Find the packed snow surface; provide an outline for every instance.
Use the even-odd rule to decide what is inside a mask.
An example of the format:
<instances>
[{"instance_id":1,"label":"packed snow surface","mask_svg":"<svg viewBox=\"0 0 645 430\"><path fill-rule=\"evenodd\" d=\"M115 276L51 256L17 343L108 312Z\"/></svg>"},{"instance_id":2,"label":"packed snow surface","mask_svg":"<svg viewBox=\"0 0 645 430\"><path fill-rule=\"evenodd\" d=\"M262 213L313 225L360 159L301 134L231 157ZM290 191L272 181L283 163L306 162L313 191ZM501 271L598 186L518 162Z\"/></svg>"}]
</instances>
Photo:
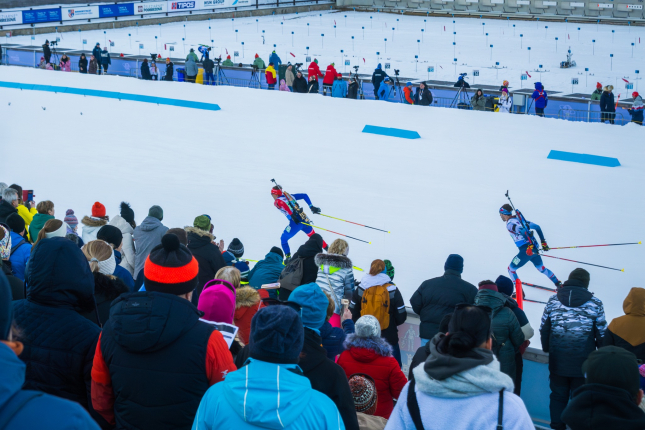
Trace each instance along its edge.
<instances>
[{"instance_id":1,"label":"packed snow surface","mask_svg":"<svg viewBox=\"0 0 645 430\"><path fill-rule=\"evenodd\" d=\"M423 280L442 275L446 255L459 252L465 259L463 278L474 284L507 273L507 266L518 252L498 214L507 190L528 219L540 225L552 247L632 242L643 240L645 164L642 128L631 124L624 127L524 116L438 108L427 108L375 101L338 100L322 96L230 87L207 87L185 83L143 81L122 77L89 75L0 66L0 80L105 90L216 103L222 110L210 111L66 94L0 88L0 116L3 120L0 180L34 190L37 201L53 200L58 219L71 207L80 220L97 200L106 206L111 217L118 214L120 201L130 201L140 224L152 204L164 207L164 224L170 227L190 226L197 215L210 214L216 236L228 244L235 236L245 244L245 258L261 260L272 246L278 246L287 220L272 204L270 179L275 178L289 193L306 192L323 213L390 231L384 233L312 214L315 225L372 242L368 244L350 240L349 256L355 265L367 270L373 258L390 259L396 268L395 281L407 301ZM608 319L622 314L622 303L630 288L645 286L643 245L553 251L548 254L623 269L625 273L546 258L543 262L563 281L575 267L583 267L591 273L590 289L605 303ZM611 168L546 159L551 149L619 158L621 167ZM366 124L415 130L423 138L411 140L361 133ZM522 280L551 287L550 281L530 264L518 270ZM533 327L538 327L543 305L529 302L525 306ZM527 299L548 301L550 292L526 288ZM307 237L301 232L290 242L294 252ZM340 236L317 229L329 243Z\"/></svg>"},{"instance_id":2,"label":"packed snow surface","mask_svg":"<svg viewBox=\"0 0 645 430\"><path fill-rule=\"evenodd\" d=\"M181 22L158 25L52 34L37 34L33 42L30 36L12 37L5 42L40 46L47 39L61 38L60 47L91 50L97 42L109 47L113 55L158 53L164 56L184 58L191 48L197 50L199 44L211 45L215 55L230 56L234 62L251 63L256 52L268 63L269 54L274 48L284 63L306 62L306 57L317 58L323 71L330 62L335 62L338 72L348 73L353 66L360 65L359 73L371 73L378 63L390 63L389 75L399 68L402 76L410 78L455 81L458 73L467 73L470 84L500 85L503 80L509 80L511 89L532 88L535 81L543 82L546 89L567 93L591 93L598 82L616 87L614 93L624 99L631 97L632 90L626 90L623 78L634 84L634 89L638 89L639 80L635 70L645 71L645 27L468 18L410 16L377 12L365 13L346 11L317 11L299 14ZM564 61L569 47L578 66L571 69L559 69L560 62ZM521 75L528 72L531 77L521 82ZM578 78L579 85L571 86L572 78ZM473 70L479 70L480 77L473 77ZM428 67L434 67L434 72L428 73Z\"/></svg>"}]
</instances>

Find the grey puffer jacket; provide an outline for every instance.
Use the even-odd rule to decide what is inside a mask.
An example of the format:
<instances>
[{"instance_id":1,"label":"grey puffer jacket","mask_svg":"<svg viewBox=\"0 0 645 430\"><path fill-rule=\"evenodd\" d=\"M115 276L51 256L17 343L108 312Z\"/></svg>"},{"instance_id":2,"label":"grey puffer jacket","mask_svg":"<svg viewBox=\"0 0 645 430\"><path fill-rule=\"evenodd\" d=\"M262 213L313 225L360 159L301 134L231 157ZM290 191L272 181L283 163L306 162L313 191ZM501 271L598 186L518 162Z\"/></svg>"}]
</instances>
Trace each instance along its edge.
<instances>
[{"instance_id":1,"label":"grey puffer jacket","mask_svg":"<svg viewBox=\"0 0 645 430\"><path fill-rule=\"evenodd\" d=\"M154 217L147 216L140 225L136 227L133 234L133 238L136 244L135 269L135 278L137 277L144 266L146 259L153 248L161 243L162 236L167 232L168 228L162 224L160 220Z\"/></svg>"},{"instance_id":2,"label":"grey puffer jacket","mask_svg":"<svg viewBox=\"0 0 645 430\"><path fill-rule=\"evenodd\" d=\"M341 299L346 298L351 298L354 288L354 278L351 260L347 257L342 255L318 253L315 258L315 264L319 267L316 282L322 290L328 293L336 303L335 313L340 315L341 309Z\"/></svg>"},{"instance_id":3,"label":"grey puffer jacket","mask_svg":"<svg viewBox=\"0 0 645 430\"><path fill-rule=\"evenodd\" d=\"M524 341L524 335L520 327L518 320L512 310L506 306L506 298L500 293L490 290L480 290L475 298L475 305L489 306L492 310L493 342L493 351L500 363L500 370L512 378L515 383L516 377L515 355L520 346Z\"/></svg>"},{"instance_id":4,"label":"grey puffer jacket","mask_svg":"<svg viewBox=\"0 0 645 430\"><path fill-rule=\"evenodd\" d=\"M197 76L198 72L198 68L196 63L193 59L192 57L187 58L187 59L185 63L185 67L186 73L189 76Z\"/></svg>"},{"instance_id":5,"label":"grey puffer jacket","mask_svg":"<svg viewBox=\"0 0 645 430\"><path fill-rule=\"evenodd\" d=\"M471 98L471 106L472 104L474 110L485 111L486 98L482 93L482 96L478 98L476 95Z\"/></svg>"}]
</instances>

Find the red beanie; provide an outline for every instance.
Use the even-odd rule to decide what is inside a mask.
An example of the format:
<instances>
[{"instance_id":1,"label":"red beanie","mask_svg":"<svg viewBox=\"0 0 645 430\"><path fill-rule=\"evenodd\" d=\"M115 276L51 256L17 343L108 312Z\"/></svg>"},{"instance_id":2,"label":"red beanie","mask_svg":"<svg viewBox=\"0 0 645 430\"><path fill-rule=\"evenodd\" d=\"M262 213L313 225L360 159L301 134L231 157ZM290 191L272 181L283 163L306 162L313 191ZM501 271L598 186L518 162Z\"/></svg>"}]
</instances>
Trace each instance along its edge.
<instances>
[{"instance_id":1,"label":"red beanie","mask_svg":"<svg viewBox=\"0 0 645 430\"><path fill-rule=\"evenodd\" d=\"M255 58L259 58L259 56L256 52L255 57Z\"/></svg>"},{"instance_id":2,"label":"red beanie","mask_svg":"<svg viewBox=\"0 0 645 430\"><path fill-rule=\"evenodd\" d=\"M498 289L496 284L491 282L483 282L479 284L479 290L490 290L498 292Z\"/></svg>"},{"instance_id":3,"label":"red beanie","mask_svg":"<svg viewBox=\"0 0 645 430\"><path fill-rule=\"evenodd\" d=\"M228 54L227 59L231 59L230 54L229 56Z\"/></svg>"},{"instance_id":4,"label":"red beanie","mask_svg":"<svg viewBox=\"0 0 645 430\"><path fill-rule=\"evenodd\" d=\"M602 84L598 82L597 83L596 88L600 89L602 88Z\"/></svg>"},{"instance_id":5,"label":"red beanie","mask_svg":"<svg viewBox=\"0 0 645 430\"><path fill-rule=\"evenodd\" d=\"M99 218L105 217L106 215L106 209L104 205L99 202L95 202L93 206L92 207L92 217Z\"/></svg>"}]
</instances>

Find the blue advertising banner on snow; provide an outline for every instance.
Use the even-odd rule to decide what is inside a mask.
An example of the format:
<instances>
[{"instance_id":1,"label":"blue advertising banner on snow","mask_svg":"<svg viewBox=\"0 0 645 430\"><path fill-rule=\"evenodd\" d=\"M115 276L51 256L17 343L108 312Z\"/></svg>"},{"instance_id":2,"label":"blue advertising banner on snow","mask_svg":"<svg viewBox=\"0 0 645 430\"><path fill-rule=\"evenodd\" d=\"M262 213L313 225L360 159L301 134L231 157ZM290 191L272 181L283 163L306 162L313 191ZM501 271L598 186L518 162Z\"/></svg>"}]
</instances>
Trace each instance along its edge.
<instances>
[{"instance_id":1,"label":"blue advertising banner on snow","mask_svg":"<svg viewBox=\"0 0 645 430\"><path fill-rule=\"evenodd\" d=\"M50 9L38 9L34 10L22 11L22 20L24 24L37 23L51 22L56 21L62 21L62 13L60 8Z\"/></svg>"},{"instance_id":2,"label":"blue advertising banner on snow","mask_svg":"<svg viewBox=\"0 0 645 430\"><path fill-rule=\"evenodd\" d=\"M122 4L99 5L99 17L102 18L124 16L129 16L134 15L134 3L126 3Z\"/></svg>"}]
</instances>

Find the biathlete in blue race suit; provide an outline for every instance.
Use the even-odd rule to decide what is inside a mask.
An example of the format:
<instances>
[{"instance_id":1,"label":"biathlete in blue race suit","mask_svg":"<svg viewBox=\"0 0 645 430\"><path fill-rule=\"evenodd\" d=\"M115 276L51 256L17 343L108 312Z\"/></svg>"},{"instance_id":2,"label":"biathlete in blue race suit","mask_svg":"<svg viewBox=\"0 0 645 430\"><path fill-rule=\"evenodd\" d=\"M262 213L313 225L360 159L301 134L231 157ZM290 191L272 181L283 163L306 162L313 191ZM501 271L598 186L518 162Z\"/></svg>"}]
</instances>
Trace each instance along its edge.
<instances>
[{"instance_id":1,"label":"biathlete in blue race suit","mask_svg":"<svg viewBox=\"0 0 645 430\"><path fill-rule=\"evenodd\" d=\"M281 245L287 260L291 255L288 240L295 236L297 232L302 231L310 237L316 232L311 226L302 224L303 221L297 213L292 210L288 203L287 199L283 194L281 189L273 187L270 193L274 199L274 206L284 214L289 220L289 225L286 227L281 236ZM314 214L320 214L320 209L312 205L311 201L307 194L301 193L290 195L296 200L304 200L310 208ZM327 245L323 240L323 248L327 250Z\"/></svg>"},{"instance_id":2,"label":"biathlete in blue race suit","mask_svg":"<svg viewBox=\"0 0 645 430\"><path fill-rule=\"evenodd\" d=\"M533 263L537 270L545 275L558 287L562 284L553 273L548 269L544 265L538 249L534 249L529 238L529 233L533 239L533 233L524 228L517 216L512 216L512 208L509 204L505 204L500 209L500 216L505 223L506 221L506 227L519 250L519 252L512 261L508 268L509 275L514 282L518 279L516 271L529 262ZM550 249L547 244L540 226L527 220L526 222L530 230L535 230L539 235L543 251L547 251Z\"/></svg>"}]
</instances>

